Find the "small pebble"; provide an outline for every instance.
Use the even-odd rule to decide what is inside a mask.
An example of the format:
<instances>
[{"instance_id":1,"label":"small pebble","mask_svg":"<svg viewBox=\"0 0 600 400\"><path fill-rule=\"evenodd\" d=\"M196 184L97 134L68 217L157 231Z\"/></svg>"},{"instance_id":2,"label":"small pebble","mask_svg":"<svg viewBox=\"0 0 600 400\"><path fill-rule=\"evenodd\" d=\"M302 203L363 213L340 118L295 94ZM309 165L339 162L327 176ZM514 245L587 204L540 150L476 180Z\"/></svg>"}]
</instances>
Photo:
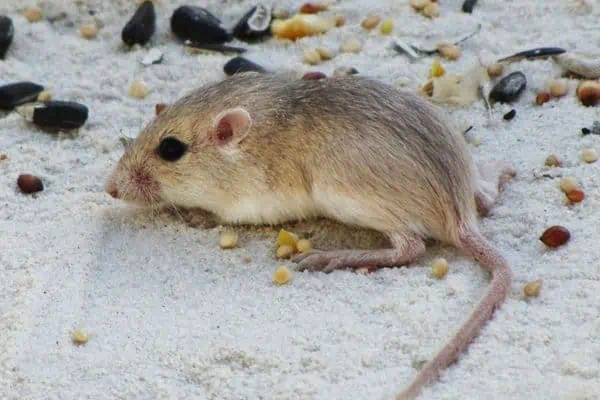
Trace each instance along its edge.
<instances>
[{"instance_id":1,"label":"small pebble","mask_svg":"<svg viewBox=\"0 0 600 400\"><path fill-rule=\"evenodd\" d=\"M592 81L582 81L577 88L576 93L578 97L584 106L595 106L600 100L600 82Z\"/></svg>"},{"instance_id":2,"label":"small pebble","mask_svg":"<svg viewBox=\"0 0 600 400\"><path fill-rule=\"evenodd\" d=\"M277 258L288 258L292 256L295 252L295 248L289 245L282 245L277 248L276 254Z\"/></svg>"},{"instance_id":3,"label":"small pebble","mask_svg":"<svg viewBox=\"0 0 600 400\"><path fill-rule=\"evenodd\" d=\"M447 274L449 269L447 260L443 258L439 258L435 260L434 261L432 265L432 274L435 278L440 279L444 278Z\"/></svg>"},{"instance_id":4,"label":"small pebble","mask_svg":"<svg viewBox=\"0 0 600 400\"><path fill-rule=\"evenodd\" d=\"M336 77L354 75L359 73L357 69L353 67L337 67L333 72L333 76Z\"/></svg>"},{"instance_id":5,"label":"small pebble","mask_svg":"<svg viewBox=\"0 0 600 400\"><path fill-rule=\"evenodd\" d=\"M565 193L566 193L573 190L578 188L579 186L577 182L574 178L570 177L563 177L559 182L560 189Z\"/></svg>"},{"instance_id":6,"label":"small pebble","mask_svg":"<svg viewBox=\"0 0 600 400\"><path fill-rule=\"evenodd\" d=\"M23 15L24 15L27 20L32 23L40 21L42 19L43 13L41 8L37 6L32 6L25 10Z\"/></svg>"},{"instance_id":7,"label":"small pebble","mask_svg":"<svg viewBox=\"0 0 600 400\"><path fill-rule=\"evenodd\" d=\"M561 97L567 94L569 88L567 79L560 79L552 82L550 86L550 92L553 97Z\"/></svg>"},{"instance_id":8,"label":"small pebble","mask_svg":"<svg viewBox=\"0 0 600 400\"><path fill-rule=\"evenodd\" d=\"M362 45L360 41L358 39L354 38L349 38L351 39L348 39L343 43L341 47L341 51L345 53L356 53L360 52Z\"/></svg>"},{"instance_id":9,"label":"small pebble","mask_svg":"<svg viewBox=\"0 0 600 400\"><path fill-rule=\"evenodd\" d=\"M320 48L316 48L316 52L317 51L319 55L321 60L330 60L334 57L334 53L330 49L322 47L318 47Z\"/></svg>"},{"instance_id":10,"label":"small pebble","mask_svg":"<svg viewBox=\"0 0 600 400\"><path fill-rule=\"evenodd\" d=\"M555 154L550 154L546 159L544 165L550 167L559 167L563 164L562 163L558 156L554 155Z\"/></svg>"},{"instance_id":11,"label":"small pebble","mask_svg":"<svg viewBox=\"0 0 600 400\"><path fill-rule=\"evenodd\" d=\"M71 335L72 340L74 344L78 345L82 345L87 343L89 339L87 333L80 329L76 329L78 330L73 331Z\"/></svg>"},{"instance_id":12,"label":"small pebble","mask_svg":"<svg viewBox=\"0 0 600 400\"><path fill-rule=\"evenodd\" d=\"M536 95L536 100L535 100L537 105L541 105L547 102L551 99L551 94L548 92L541 92Z\"/></svg>"},{"instance_id":13,"label":"small pebble","mask_svg":"<svg viewBox=\"0 0 600 400\"><path fill-rule=\"evenodd\" d=\"M385 35L388 35L392 33L394 26L393 27L393 22L390 20L385 20L381 22L380 28L380 32Z\"/></svg>"},{"instance_id":14,"label":"small pebble","mask_svg":"<svg viewBox=\"0 0 600 400\"><path fill-rule=\"evenodd\" d=\"M231 249L236 247L238 243L238 236L237 232L233 231L226 231L221 234L221 235L219 244L222 249Z\"/></svg>"},{"instance_id":15,"label":"small pebble","mask_svg":"<svg viewBox=\"0 0 600 400\"><path fill-rule=\"evenodd\" d=\"M510 111L503 115L503 119L509 121L507 120L512 120L516 115L516 111L515 109L511 109Z\"/></svg>"},{"instance_id":16,"label":"small pebble","mask_svg":"<svg viewBox=\"0 0 600 400\"><path fill-rule=\"evenodd\" d=\"M538 297L541 291L542 285L542 280L536 280L534 281L528 282L524 287L524 295L527 297Z\"/></svg>"},{"instance_id":17,"label":"small pebble","mask_svg":"<svg viewBox=\"0 0 600 400\"><path fill-rule=\"evenodd\" d=\"M306 48L308 49L304 49L303 56L303 58L304 62L310 65L316 65L321 63L321 58L320 54L316 49L312 48Z\"/></svg>"},{"instance_id":18,"label":"small pebble","mask_svg":"<svg viewBox=\"0 0 600 400\"><path fill-rule=\"evenodd\" d=\"M20 190L24 193L29 194L39 192L44 190L44 185L40 178L36 176L29 174L20 174L17 180L17 184Z\"/></svg>"},{"instance_id":19,"label":"small pebble","mask_svg":"<svg viewBox=\"0 0 600 400\"><path fill-rule=\"evenodd\" d=\"M432 1L430 0L411 0L410 3L413 8L418 11L420 11L432 3Z\"/></svg>"},{"instance_id":20,"label":"small pebble","mask_svg":"<svg viewBox=\"0 0 600 400\"><path fill-rule=\"evenodd\" d=\"M45 90L41 92L40 92L37 98L38 101L46 103L52 100L52 92L48 91L49 90Z\"/></svg>"},{"instance_id":21,"label":"small pebble","mask_svg":"<svg viewBox=\"0 0 600 400\"><path fill-rule=\"evenodd\" d=\"M363 29L370 30L374 29L379 23L381 21L381 17L377 16L368 16L361 22L361 26Z\"/></svg>"},{"instance_id":22,"label":"small pebble","mask_svg":"<svg viewBox=\"0 0 600 400\"><path fill-rule=\"evenodd\" d=\"M583 135L587 135L591 134L591 130L589 128L585 127L581 129L582 136Z\"/></svg>"},{"instance_id":23,"label":"small pebble","mask_svg":"<svg viewBox=\"0 0 600 400\"><path fill-rule=\"evenodd\" d=\"M460 58L461 54L461 50L458 46L454 45L441 45L443 46L439 46L438 51L443 57L449 60L456 60Z\"/></svg>"},{"instance_id":24,"label":"small pebble","mask_svg":"<svg viewBox=\"0 0 600 400\"><path fill-rule=\"evenodd\" d=\"M287 284L289 281L291 277L291 273L289 269L285 266L280 266L275 270L273 278L274 282L279 285Z\"/></svg>"},{"instance_id":25,"label":"small pebble","mask_svg":"<svg viewBox=\"0 0 600 400\"><path fill-rule=\"evenodd\" d=\"M489 77L492 78L498 77L502 75L504 71L504 64L500 63L496 63L487 67L487 72Z\"/></svg>"},{"instance_id":26,"label":"small pebble","mask_svg":"<svg viewBox=\"0 0 600 400\"><path fill-rule=\"evenodd\" d=\"M319 80L327 78L327 77L324 73L317 71L313 72L309 72L305 73L302 77L303 80Z\"/></svg>"},{"instance_id":27,"label":"small pebble","mask_svg":"<svg viewBox=\"0 0 600 400\"><path fill-rule=\"evenodd\" d=\"M159 63L162 62L163 58L163 53L158 49L156 48L152 48L154 49L149 50L147 54L142 58L141 63L146 66Z\"/></svg>"},{"instance_id":28,"label":"small pebble","mask_svg":"<svg viewBox=\"0 0 600 400\"><path fill-rule=\"evenodd\" d=\"M423 15L424 15L429 18L435 18L439 17L440 13L438 4L436 3L429 3L423 10Z\"/></svg>"},{"instance_id":29,"label":"small pebble","mask_svg":"<svg viewBox=\"0 0 600 400\"><path fill-rule=\"evenodd\" d=\"M585 149L582 153L582 160L586 162L587 163L592 163L598 160L598 154L596 150L592 148L587 148L589 149Z\"/></svg>"},{"instance_id":30,"label":"small pebble","mask_svg":"<svg viewBox=\"0 0 600 400\"><path fill-rule=\"evenodd\" d=\"M79 30L82 37L89 40L92 39L96 38L96 37L98 33L98 27L93 23L88 23L90 24L85 24L81 26Z\"/></svg>"},{"instance_id":31,"label":"small pebble","mask_svg":"<svg viewBox=\"0 0 600 400\"><path fill-rule=\"evenodd\" d=\"M3 60L5 57L7 52L13 41L14 35L14 25L10 17L4 15L0 15L0 60Z\"/></svg>"},{"instance_id":32,"label":"small pebble","mask_svg":"<svg viewBox=\"0 0 600 400\"><path fill-rule=\"evenodd\" d=\"M149 91L149 90L146 86L142 81L136 80L131 85L129 89L129 95L133 97L141 99L146 97L148 95Z\"/></svg>"},{"instance_id":33,"label":"small pebble","mask_svg":"<svg viewBox=\"0 0 600 400\"><path fill-rule=\"evenodd\" d=\"M527 82L525 75L519 71L511 73L498 82L491 90L489 95L489 99L497 102L508 103L514 101L519 98L519 97L526 88Z\"/></svg>"}]
</instances>

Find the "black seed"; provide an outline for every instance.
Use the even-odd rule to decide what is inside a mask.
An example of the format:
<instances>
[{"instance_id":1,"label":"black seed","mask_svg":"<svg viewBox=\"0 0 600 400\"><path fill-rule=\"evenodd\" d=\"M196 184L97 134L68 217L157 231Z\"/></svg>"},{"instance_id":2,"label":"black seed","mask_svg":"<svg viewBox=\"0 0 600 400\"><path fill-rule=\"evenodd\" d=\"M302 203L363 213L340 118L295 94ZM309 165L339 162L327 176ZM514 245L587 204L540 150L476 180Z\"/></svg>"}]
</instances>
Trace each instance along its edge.
<instances>
[{"instance_id":1,"label":"black seed","mask_svg":"<svg viewBox=\"0 0 600 400\"><path fill-rule=\"evenodd\" d=\"M234 27L232 30L233 36L241 40L249 41L269 37L271 32L270 27L271 18L272 18L270 9L260 3L250 9L240 20Z\"/></svg>"},{"instance_id":2,"label":"black seed","mask_svg":"<svg viewBox=\"0 0 600 400\"><path fill-rule=\"evenodd\" d=\"M556 47L543 47L539 48L536 48L519 52L504 58L498 60L498 62L505 61L515 61L519 59L530 58L541 58L561 54L566 52L566 50L562 48Z\"/></svg>"},{"instance_id":3,"label":"black seed","mask_svg":"<svg viewBox=\"0 0 600 400\"><path fill-rule=\"evenodd\" d=\"M462 11L466 13L472 13L472 11L477 2L477 0L465 0L462 6Z\"/></svg>"},{"instance_id":4,"label":"black seed","mask_svg":"<svg viewBox=\"0 0 600 400\"><path fill-rule=\"evenodd\" d=\"M237 73L248 72L254 72L265 73L268 71L261 66L243 57L239 56L240 57L235 57L228 61L224 66L224 70L225 74L229 76L233 75Z\"/></svg>"},{"instance_id":5,"label":"black seed","mask_svg":"<svg viewBox=\"0 0 600 400\"><path fill-rule=\"evenodd\" d=\"M11 110L15 107L22 104L36 100L39 93L43 91L44 87L35 83L27 81L22 81L0 86L0 109Z\"/></svg>"},{"instance_id":6,"label":"black seed","mask_svg":"<svg viewBox=\"0 0 600 400\"><path fill-rule=\"evenodd\" d=\"M129 46L136 44L143 45L147 43L155 32L156 26L156 15L153 3L151 0L147 0L139 6L132 17L125 26L122 31L122 41Z\"/></svg>"},{"instance_id":7,"label":"black seed","mask_svg":"<svg viewBox=\"0 0 600 400\"><path fill-rule=\"evenodd\" d=\"M513 109L512 110L506 113L503 117L503 119L509 121L507 120L512 120L516 115L516 111L517 110Z\"/></svg>"},{"instance_id":8,"label":"black seed","mask_svg":"<svg viewBox=\"0 0 600 400\"><path fill-rule=\"evenodd\" d=\"M585 127L581 129L582 136L583 135L589 135L591 132L592 131L588 128Z\"/></svg>"},{"instance_id":9,"label":"black seed","mask_svg":"<svg viewBox=\"0 0 600 400\"><path fill-rule=\"evenodd\" d=\"M188 148L188 146L179 140L173 137L165 137L161 142L158 148L158 153L161 158L167 161L175 161L179 159L184 155Z\"/></svg>"},{"instance_id":10,"label":"black seed","mask_svg":"<svg viewBox=\"0 0 600 400\"><path fill-rule=\"evenodd\" d=\"M13 40L14 36L14 26L11 19L8 16L0 15L0 60L5 58L5 56Z\"/></svg>"},{"instance_id":11,"label":"black seed","mask_svg":"<svg viewBox=\"0 0 600 400\"><path fill-rule=\"evenodd\" d=\"M516 71L506 76L494 86L489 95L490 100L506 103L516 100L526 87L527 81L525 76L521 71Z\"/></svg>"},{"instance_id":12,"label":"black seed","mask_svg":"<svg viewBox=\"0 0 600 400\"><path fill-rule=\"evenodd\" d=\"M223 27L219 19L203 8L192 6L181 6L174 11L171 18L171 31L181 40L188 40L200 44L216 44L228 42L233 39L232 35Z\"/></svg>"},{"instance_id":13,"label":"black seed","mask_svg":"<svg viewBox=\"0 0 600 400\"><path fill-rule=\"evenodd\" d=\"M88 109L86 106L79 103L68 101L51 101L41 106L35 106L33 113L33 122L37 125L41 127L59 129L73 129L81 127L86 121L88 117Z\"/></svg>"}]
</instances>

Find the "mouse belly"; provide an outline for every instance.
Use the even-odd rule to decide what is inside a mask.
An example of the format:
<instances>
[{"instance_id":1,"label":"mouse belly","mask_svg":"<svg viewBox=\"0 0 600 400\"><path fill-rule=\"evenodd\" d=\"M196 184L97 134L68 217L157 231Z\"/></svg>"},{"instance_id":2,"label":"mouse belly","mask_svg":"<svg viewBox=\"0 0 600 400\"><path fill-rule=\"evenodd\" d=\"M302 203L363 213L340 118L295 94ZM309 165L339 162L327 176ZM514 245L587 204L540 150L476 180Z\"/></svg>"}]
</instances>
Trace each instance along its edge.
<instances>
[{"instance_id":1,"label":"mouse belly","mask_svg":"<svg viewBox=\"0 0 600 400\"><path fill-rule=\"evenodd\" d=\"M232 203L224 204L222 209L215 212L223 221L234 224L273 225L292 221L318 217L317 209L312 198L306 195L277 196L273 194L263 194L261 195L251 195L243 197Z\"/></svg>"}]
</instances>

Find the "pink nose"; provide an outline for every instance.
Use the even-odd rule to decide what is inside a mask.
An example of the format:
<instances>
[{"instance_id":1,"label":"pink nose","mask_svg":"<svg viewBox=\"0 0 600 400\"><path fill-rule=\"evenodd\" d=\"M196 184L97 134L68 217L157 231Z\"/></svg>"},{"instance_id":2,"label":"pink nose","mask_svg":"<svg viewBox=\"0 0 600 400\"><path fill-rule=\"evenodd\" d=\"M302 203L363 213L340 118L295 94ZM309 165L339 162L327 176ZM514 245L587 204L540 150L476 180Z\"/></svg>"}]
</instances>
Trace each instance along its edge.
<instances>
[{"instance_id":1,"label":"pink nose","mask_svg":"<svg viewBox=\"0 0 600 400\"><path fill-rule=\"evenodd\" d=\"M117 185L111 184L107 186L106 191L110 196L116 199L120 198L119 197L119 192L116 186Z\"/></svg>"}]
</instances>

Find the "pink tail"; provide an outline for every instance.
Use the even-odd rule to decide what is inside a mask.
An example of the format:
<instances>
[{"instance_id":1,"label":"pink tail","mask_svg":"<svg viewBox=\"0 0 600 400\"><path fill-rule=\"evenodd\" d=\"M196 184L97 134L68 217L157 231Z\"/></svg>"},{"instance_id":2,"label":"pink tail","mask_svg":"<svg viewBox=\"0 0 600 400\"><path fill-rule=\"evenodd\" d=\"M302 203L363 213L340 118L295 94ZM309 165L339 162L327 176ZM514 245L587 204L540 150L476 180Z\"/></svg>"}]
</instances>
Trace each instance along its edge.
<instances>
[{"instance_id":1,"label":"pink tail","mask_svg":"<svg viewBox=\"0 0 600 400\"><path fill-rule=\"evenodd\" d=\"M512 272L504 257L494 248L487 241L476 229L466 225L460 232L461 247L484 267L492 272L493 277L488 291L471 313L469 317L450 341L421 369L408 388L396 396L396 400L407 400L416 398L427 384L438 378L442 370L446 368L456 360L460 354L466 350L469 345L476 337L486 322L492 318L494 311L502 305L509 294L512 278Z\"/></svg>"}]
</instances>

